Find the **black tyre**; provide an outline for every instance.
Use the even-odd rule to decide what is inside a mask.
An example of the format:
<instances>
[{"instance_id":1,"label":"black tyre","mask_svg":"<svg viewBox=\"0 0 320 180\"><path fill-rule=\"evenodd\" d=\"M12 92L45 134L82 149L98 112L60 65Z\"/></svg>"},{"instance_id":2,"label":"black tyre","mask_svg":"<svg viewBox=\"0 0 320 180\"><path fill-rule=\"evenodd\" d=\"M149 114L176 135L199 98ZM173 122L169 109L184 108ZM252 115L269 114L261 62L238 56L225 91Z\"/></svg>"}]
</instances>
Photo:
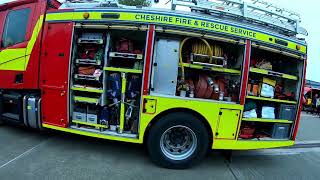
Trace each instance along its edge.
<instances>
[{"instance_id":1,"label":"black tyre","mask_svg":"<svg viewBox=\"0 0 320 180\"><path fill-rule=\"evenodd\" d=\"M147 144L148 152L152 161L156 164L163 167L173 169L183 169L188 168L200 162L205 156L208 150L209 141L209 137L208 132L206 128L202 122L196 117L189 113L176 112L167 115L163 117L155 124L151 128L149 134L147 138Z\"/></svg>"},{"instance_id":2,"label":"black tyre","mask_svg":"<svg viewBox=\"0 0 320 180\"><path fill-rule=\"evenodd\" d=\"M1 118L0 116L0 126L4 125L4 122Z\"/></svg>"}]
</instances>

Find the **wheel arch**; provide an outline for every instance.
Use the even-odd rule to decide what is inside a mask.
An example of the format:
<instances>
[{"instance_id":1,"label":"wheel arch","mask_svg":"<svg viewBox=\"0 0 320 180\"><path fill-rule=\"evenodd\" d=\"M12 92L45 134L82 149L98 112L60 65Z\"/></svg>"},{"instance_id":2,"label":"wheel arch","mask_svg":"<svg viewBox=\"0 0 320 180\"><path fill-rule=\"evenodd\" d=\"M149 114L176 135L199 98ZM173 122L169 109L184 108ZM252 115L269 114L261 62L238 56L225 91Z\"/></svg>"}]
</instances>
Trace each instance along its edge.
<instances>
[{"instance_id":1,"label":"wheel arch","mask_svg":"<svg viewBox=\"0 0 320 180\"><path fill-rule=\"evenodd\" d=\"M211 126L206 118L198 112L188 108L173 108L164 111L155 116L148 125L145 132L144 131L143 143L145 143L148 137L151 127L157 123L161 118L171 113L180 112L188 113L198 118L199 119L201 123L203 123L208 132L209 136L209 147L211 147L213 142L213 134Z\"/></svg>"}]
</instances>

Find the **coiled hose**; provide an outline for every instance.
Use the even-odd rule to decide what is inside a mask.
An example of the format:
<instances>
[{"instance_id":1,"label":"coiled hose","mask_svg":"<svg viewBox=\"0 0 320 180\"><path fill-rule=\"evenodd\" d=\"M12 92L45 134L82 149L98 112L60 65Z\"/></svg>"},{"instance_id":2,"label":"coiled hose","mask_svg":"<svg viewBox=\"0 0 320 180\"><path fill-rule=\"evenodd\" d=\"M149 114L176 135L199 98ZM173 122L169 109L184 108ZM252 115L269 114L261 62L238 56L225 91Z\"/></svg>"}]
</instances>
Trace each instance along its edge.
<instances>
[{"instance_id":1,"label":"coiled hose","mask_svg":"<svg viewBox=\"0 0 320 180\"><path fill-rule=\"evenodd\" d=\"M181 66L181 70L182 74L181 77L181 81L184 82L185 80L185 72L183 64L182 53L183 48L185 44L188 40L192 39L194 37L187 37L189 38L185 38L181 43L179 53L179 59ZM212 63L213 57L213 50L210 45L205 39L201 38L199 38L207 47L209 51L209 62Z\"/></svg>"}]
</instances>

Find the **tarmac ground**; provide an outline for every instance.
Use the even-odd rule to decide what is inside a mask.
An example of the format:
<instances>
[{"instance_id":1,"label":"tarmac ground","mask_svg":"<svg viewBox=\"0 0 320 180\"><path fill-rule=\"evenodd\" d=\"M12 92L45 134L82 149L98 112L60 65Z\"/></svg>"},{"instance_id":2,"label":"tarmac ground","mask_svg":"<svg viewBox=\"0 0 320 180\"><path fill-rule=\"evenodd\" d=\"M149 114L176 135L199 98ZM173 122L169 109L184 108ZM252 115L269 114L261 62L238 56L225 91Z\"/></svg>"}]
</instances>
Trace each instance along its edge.
<instances>
[{"instance_id":1,"label":"tarmac ground","mask_svg":"<svg viewBox=\"0 0 320 180\"><path fill-rule=\"evenodd\" d=\"M203 179L243 180L256 179L262 180L263 179L319 179L320 173L320 118L307 114L303 113L296 145L290 148L286 148L246 151L234 151L231 163L227 161L220 151L213 151L206 157L202 163L190 169L184 170L172 170L161 168L156 166L149 160L144 148L140 145L109 141L58 132L51 132L41 133L23 128L11 126L0 126L0 180L18 180L69 179L67 180L75 179L79 180L84 179L117 179L121 180L140 179L152 180L171 179L182 179L186 180Z\"/></svg>"}]
</instances>

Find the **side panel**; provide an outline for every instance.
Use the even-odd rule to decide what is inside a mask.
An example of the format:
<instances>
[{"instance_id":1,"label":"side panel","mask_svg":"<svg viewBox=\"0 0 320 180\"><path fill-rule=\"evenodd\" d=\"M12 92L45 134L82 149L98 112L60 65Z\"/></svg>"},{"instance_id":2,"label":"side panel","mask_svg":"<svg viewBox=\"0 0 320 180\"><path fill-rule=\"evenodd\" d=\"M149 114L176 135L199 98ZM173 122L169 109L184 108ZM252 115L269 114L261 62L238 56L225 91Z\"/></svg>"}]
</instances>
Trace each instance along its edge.
<instances>
[{"instance_id":1,"label":"side panel","mask_svg":"<svg viewBox=\"0 0 320 180\"><path fill-rule=\"evenodd\" d=\"M68 101L68 82L70 51L71 47L73 27L73 23L49 23L45 25L44 34L44 41L42 50L43 54L41 57L40 72L40 87L42 91L42 111L43 123L63 127L67 127L68 123L67 103Z\"/></svg>"},{"instance_id":2,"label":"side panel","mask_svg":"<svg viewBox=\"0 0 320 180\"><path fill-rule=\"evenodd\" d=\"M219 120L216 132L216 137L220 139L235 139L237 134L236 134L238 127L240 114L241 114L240 110L222 109L221 108L219 115Z\"/></svg>"},{"instance_id":3,"label":"side panel","mask_svg":"<svg viewBox=\"0 0 320 180\"><path fill-rule=\"evenodd\" d=\"M153 92L156 93L168 95L175 95L176 91L178 71L178 67L179 51L180 41L178 40L166 39L162 38L158 38L156 39L155 50L155 54L153 70L154 75L153 80Z\"/></svg>"},{"instance_id":4,"label":"side panel","mask_svg":"<svg viewBox=\"0 0 320 180\"><path fill-rule=\"evenodd\" d=\"M163 112L171 109L180 108L191 110L196 112L200 114L203 118L207 120L210 126L213 133L214 138L216 138L216 128L218 124L219 116L220 109L229 109L241 111L243 110L243 106L236 104L222 103L218 101L214 102L215 101L203 101L192 99L176 97L166 97L148 96L144 96L143 102L147 102L144 107L144 113L142 113L141 118L140 129L140 133L139 137L143 139L144 133L147 128L149 124L155 117ZM156 107L155 109L149 107Z\"/></svg>"},{"instance_id":5,"label":"side panel","mask_svg":"<svg viewBox=\"0 0 320 180\"><path fill-rule=\"evenodd\" d=\"M192 110L197 112L207 120L210 126L214 136L213 142L212 149L224 149L245 150L254 149L271 148L288 146L292 146L295 142L291 140L277 141L258 141L246 140L224 139L217 139L216 132L216 128L218 124L219 115L220 109L231 109L241 111L243 110L243 106L236 104L230 104L218 102L206 101L190 100L177 97L176 98L168 97L144 96L144 102L147 101L148 103L148 99L155 100L151 102L156 104L156 108L151 111L146 112L142 113L141 118L139 140L143 141L145 131L152 120L158 115L167 110L174 108L182 108ZM155 110L155 113L151 113L151 112Z\"/></svg>"}]
</instances>

